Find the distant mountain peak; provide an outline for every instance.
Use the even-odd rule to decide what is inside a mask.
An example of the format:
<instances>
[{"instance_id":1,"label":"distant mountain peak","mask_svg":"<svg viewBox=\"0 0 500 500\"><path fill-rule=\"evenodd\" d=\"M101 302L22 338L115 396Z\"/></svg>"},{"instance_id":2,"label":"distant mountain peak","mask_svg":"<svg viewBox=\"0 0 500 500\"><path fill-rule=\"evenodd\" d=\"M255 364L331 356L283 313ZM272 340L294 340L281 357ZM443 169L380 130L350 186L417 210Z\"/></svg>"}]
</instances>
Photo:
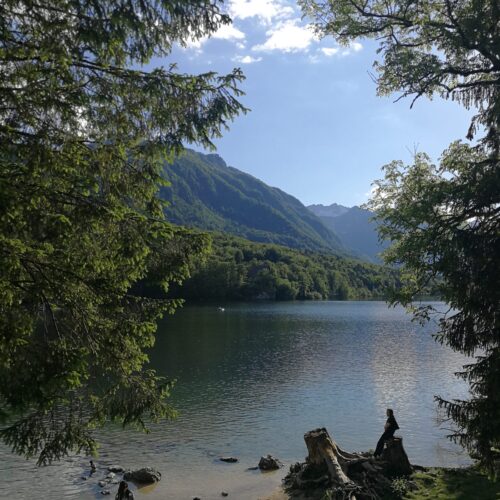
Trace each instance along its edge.
<instances>
[{"instance_id":1,"label":"distant mountain peak","mask_svg":"<svg viewBox=\"0 0 500 500\"><path fill-rule=\"evenodd\" d=\"M346 213L350 210L350 208L336 203L331 203L333 204L327 206L320 204L313 204L306 207L316 215L320 217L337 217Z\"/></svg>"},{"instance_id":2,"label":"distant mountain peak","mask_svg":"<svg viewBox=\"0 0 500 500\"><path fill-rule=\"evenodd\" d=\"M354 252L357 256L370 261L380 263L380 252L388 246L387 242L382 243L379 241L377 229L378 225L377 221L372 220L374 214L368 210L357 206L349 208L335 203L325 206L320 204L308 206L308 209L318 217L319 217L326 226L339 237L344 246Z\"/></svg>"},{"instance_id":3,"label":"distant mountain peak","mask_svg":"<svg viewBox=\"0 0 500 500\"><path fill-rule=\"evenodd\" d=\"M219 167L227 168L227 165L223 158L219 155L215 153L211 153L209 154L205 154L204 156L206 161L212 165Z\"/></svg>"}]
</instances>

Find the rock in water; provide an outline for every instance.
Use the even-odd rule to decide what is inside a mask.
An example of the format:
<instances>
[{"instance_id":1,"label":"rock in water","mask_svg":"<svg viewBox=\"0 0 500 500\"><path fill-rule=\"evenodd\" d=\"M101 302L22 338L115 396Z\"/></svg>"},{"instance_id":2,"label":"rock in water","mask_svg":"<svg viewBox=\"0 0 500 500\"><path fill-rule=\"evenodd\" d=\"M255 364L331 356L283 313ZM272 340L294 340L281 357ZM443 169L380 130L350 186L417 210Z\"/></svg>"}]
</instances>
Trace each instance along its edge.
<instances>
[{"instance_id":1,"label":"rock in water","mask_svg":"<svg viewBox=\"0 0 500 500\"><path fill-rule=\"evenodd\" d=\"M124 468L118 465L112 465L108 467L108 471L114 473L119 473L124 472Z\"/></svg>"},{"instance_id":2,"label":"rock in water","mask_svg":"<svg viewBox=\"0 0 500 500\"><path fill-rule=\"evenodd\" d=\"M224 462L231 463L239 462L238 461L238 459L234 457L220 457L220 460Z\"/></svg>"},{"instance_id":3,"label":"rock in water","mask_svg":"<svg viewBox=\"0 0 500 500\"><path fill-rule=\"evenodd\" d=\"M270 455L266 455L268 456L262 457L261 458L258 465L259 469L266 471L272 470L276 470L282 467L282 463L277 459Z\"/></svg>"},{"instance_id":4,"label":"rock in water","mask_svg":"<svg viewBox=\"0 0 500 500\"><path fill-rule=\"evenodd\" d=\"M143 484L158 482L161 480L161 473L152 468L148 467L132 471L130 470L125 472L124 477L125 481L126 480L134 481L138 483L145 483Z\"/></svg>"}]
</instances>

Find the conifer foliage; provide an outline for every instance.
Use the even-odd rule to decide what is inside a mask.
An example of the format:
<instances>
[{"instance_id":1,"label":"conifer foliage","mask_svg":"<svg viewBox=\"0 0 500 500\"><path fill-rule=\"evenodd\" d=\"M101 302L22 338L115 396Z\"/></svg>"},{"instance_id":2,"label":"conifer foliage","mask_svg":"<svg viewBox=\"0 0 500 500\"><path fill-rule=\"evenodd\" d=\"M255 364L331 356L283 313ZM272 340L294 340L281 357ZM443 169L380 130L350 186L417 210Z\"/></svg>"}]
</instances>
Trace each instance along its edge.
<instances>
[{"instance_id":1,"label":"conifer foliage","mask_svg":"<svg viewBox=\"0 0 500 500\"><path fill-rule=\"evenodd\" d=\"M220 11L218 0L5 0L0 5L0 438L16 452L38 458L40 463L51 462L72 450L92 452L96 446L91 429L109 420L144 426L146 421L174 414L165 399L171 385L146 368L145 350L153 344L157 318L165 312L173 312L179 301L147 299L131 292L134 283L152 274L164 287L187 276L190 262L207 249L207 238L172 226L164 220L162 204L157 197L164 160L179 152L186 141L209 146L234 117L245 110L238 100L241 73L188 75L177 72L174 64L150 70L144 69L152 58L167 60L173 46L208 35L231 20Z\"/></svg>"},{"instance_id":2,"label":"conifer foliage","mask_svg":"<svg viewBox=\"0 0 500 500\"><path fill-rule=\"evenodd\" d=\"M395 161L385 167L385 178L377 182L370 208L377 212L381 236L393 242L386 254L386 262L402 266L405 285L393 298L393 302L411 306L413 299L428 283L436 278L443 298L451 309L439 322L438 341L462 353L475 356L458 375L470 383L470 399L449 401L438 397L438 403L456 426L452 436L476 458L493 470L500 442L500 271L500 3L496 0L301 0L304 12L313 17L318 31L323 35L333 34L340 43L348 43L359 36L378 39L381 59L375 63L379 94L400 93L400 97L431 97L437 95L477 110L466 137L474 143L456 142L450 145L436 165L425 153L416 154L411 166ZM416 305L412 311L423 320L430 318L436 311Z\"/></svg>"}]
</instances>

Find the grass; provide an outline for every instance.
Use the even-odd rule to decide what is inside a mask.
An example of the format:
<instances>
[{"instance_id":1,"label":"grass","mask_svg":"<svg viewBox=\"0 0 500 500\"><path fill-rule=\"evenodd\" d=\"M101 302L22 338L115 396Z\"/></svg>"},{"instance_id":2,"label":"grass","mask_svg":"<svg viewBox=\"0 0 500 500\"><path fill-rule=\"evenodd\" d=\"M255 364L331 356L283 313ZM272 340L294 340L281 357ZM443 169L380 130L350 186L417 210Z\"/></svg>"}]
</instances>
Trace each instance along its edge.
<instances>
[{"instance_id":1,"label":"grass","mask_svg":"<svg viewBox=\"0 0 500 500\"><path fill-rule=\"evenodd\" d=\"M406 492L403 498L410 500L421 500L425 499L440 500L500 500L500 481L494 482L490 480L476 468L471 467L469 468L448 469L440 468L430 468L425 472L416 473L411 477L411 481L417 485L418 489Z\"/></svg>"}]
</instances>

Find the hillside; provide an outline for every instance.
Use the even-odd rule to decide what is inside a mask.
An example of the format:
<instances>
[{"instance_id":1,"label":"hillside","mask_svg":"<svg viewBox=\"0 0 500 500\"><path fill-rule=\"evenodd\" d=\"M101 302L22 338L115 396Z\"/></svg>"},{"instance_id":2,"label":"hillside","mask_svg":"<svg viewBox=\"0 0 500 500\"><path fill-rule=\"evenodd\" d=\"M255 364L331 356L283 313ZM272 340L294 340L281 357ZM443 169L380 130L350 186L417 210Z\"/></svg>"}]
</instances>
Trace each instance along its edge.
<instances>
[{"instance_id":1,"label":"hillside","mask_svg":"<svg viewBox=\"0 0 500 500\"><path fill-rule=\"evenodd\" d=\"M219 233L212 233L212 251L206 261L194 263L190 278L181 286L174 286L171 291L171 296L199 300L295 300L334 299L338 300L376 298L383 298L390 287L399 286L399 277L397 272L380 266L330 254L323 254L291 249L277 245L256 243Z\"/></svg>"},{"instance_id":2,"label":"hillside","mask_svg":"<svg viewBox=\"0 0 500 500\"><path fill-rule=\"evenodd\" d=\"M350 250L358 257L371 262L380 263L381 261L379 254L383 249L387 247L387 243L381 244L378 239L377 226L376 222L372 221L373 214L370 211L362 209L357 206L350 208L335 204L329 206L317 205L308 206L308 209L318 217L324 224L327 227L339 237L343 246Z\"/></svg>"},{"instance_id":3,"label":"hillside","mask_svg":"<svg viewBox=\"0 0 500 500\"><path fill-rule=\"evenodd\" d=\"M165 212L169 221L180 225L207 230L224 232L258 242L275 243L294 248L347 254L338 237L323 224L320 219L304 206L300 201L278 189L269 186L250 175L228 166L220 156L212 154L207 155L188 150L165 169L165 176L172 186L162 188L161 196L170 203Z\"/></svg>"}]
</instances>

